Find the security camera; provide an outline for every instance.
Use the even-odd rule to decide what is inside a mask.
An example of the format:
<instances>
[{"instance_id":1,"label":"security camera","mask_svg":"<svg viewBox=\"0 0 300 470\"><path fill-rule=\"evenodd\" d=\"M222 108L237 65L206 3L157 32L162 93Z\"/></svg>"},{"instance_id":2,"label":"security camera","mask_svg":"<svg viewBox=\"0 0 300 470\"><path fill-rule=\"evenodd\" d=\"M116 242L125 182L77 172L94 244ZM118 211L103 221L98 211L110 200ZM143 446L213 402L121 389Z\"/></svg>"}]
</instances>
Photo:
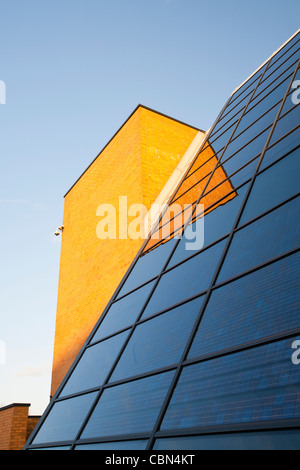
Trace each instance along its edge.
<instances>
[{"instance_id":1,"label":"security camera","mask_svg":"<svg viewBox=\"0 0 300 470\"><path fill-rule=\"evenodd\" d=\"M58 227L55 232L55 235L58 236L59 236L61 230L62 232L64 228L63 224L62 226Z\"/></svg>"}]
</instances>

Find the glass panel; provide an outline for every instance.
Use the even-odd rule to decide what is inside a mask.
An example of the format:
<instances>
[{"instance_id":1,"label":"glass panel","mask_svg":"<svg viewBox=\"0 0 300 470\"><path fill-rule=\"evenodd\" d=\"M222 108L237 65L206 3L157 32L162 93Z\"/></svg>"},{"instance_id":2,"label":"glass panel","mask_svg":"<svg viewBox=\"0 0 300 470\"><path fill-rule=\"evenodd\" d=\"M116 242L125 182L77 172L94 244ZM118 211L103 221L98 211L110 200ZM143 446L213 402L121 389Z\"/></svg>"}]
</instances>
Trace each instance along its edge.
<instances>
[{"instance_id":1,"label":"glass panel","mask_svg":"<svg viewBox=\"0 0 300 470\"><path fill-rule=\"evenodd\" d=\"M149 432L152 430L174 374L173 371L153 376L105 389L102 396L80 438L100 437L143 432Z\"/></svg>"},{"instance_id":2,"label":"glass panel","mask_svg":"<svg viewBox=\"0 0 300 470\"><path fill-rule=\"evenodd\" d=\"M233 123L229 128L214 140L212 141L211 137L210 140L210 144L214 152L214 153L218 153L226 144L233 132L235 127L236 123Z\"/></svg>"},{"instance_id":3,"label":"glass panel","mask_svg":"<svg viewBox=\"0 0 300 470\"><path fill-rule=\"evenodd\" d=\"M256 168L258 163L258 157L249 162L245 167L239 169L229 176L228 180L231 184L233 188L240 186L248 180L251 179ZM208 189L210 189L209 186Z\"/></svg>"},{"instance_id":4,"label":"glass panel","mask_svg":"<svg viewBox=\"0 0 300 470\"><path fill-rule=\"evenodd\" d=\"M185 367L178 382L161 427L162 430L171 429L179 429L199 426L203 427L241 423L259 422L300 417L300 377L299 368L293 364L291 359L293 338L277 342L232 354Z\"/></svg>"},{"instance_id":5,"label":"glass panel","mask_svg":"<svg viewBox=\"0 0 300 470\"><path fill-rule=\"evenodd\" d=\"M30 449L30 448L27 450L39 450L37 451L42 450L40 451L45 450L49 451L54 450L63 450L65 451L70 450L70 446L59 446L57 447L52 447L36 448Z\"/></svg>"},{"instance_id":6,"label":"glass panel","mask_svg":"<svg viewBox=\"0 0 300 470\"><path fill-rule=\"evenodd\" d=\"M147 445L148 440L132 440L130 441L105 442L100 443L86 444L77 445L74 450L145 450Z\"/></svg>"},{"instance_id":7,"label":"glass panel","mask_svg":"<svg viewBox=\"0 0 300 470\"><path fill-rule=\"evenodd\" d=\"M258 103L247 112L243 117L235 133L238 134L245 130L248 127L255 121L263 114L277 103L282 100L291 80L291 75L287 79L266 96Z\"/></svg>"},{"instance_id":8,"label":"glass panel","mask_svg":"<svg viewBox=\"0 0 300 470\"><path fill-rule=\"evenodd\" d=\"M127 331L87 348L62 391L60 396L64 396L86 390L90 388L99 387L102 385L114 362L124 342L128 335L128 331Z\"/></svg>"},{"instance_id":9,"label":"glass panel","mask_svg":"<svg viewBox=\"0 0 300 470\"><path fill-rule=\"evenodd\" d=\"M224 161L233 155L239 150L247 144L254 139L258 137L260 131L256 132L251 132L253 126L250 127L250 128L243 133L239 135L236 139L231 142L224 153L223 158L222 156L222 161ZM270 125L265 131L264 135L266 135L267 136L270 130ZM256 127L256 124L253 125Z\"/></svg>"},{"instance_id":10,"label":"glass panel","mask_svg":"<svg viewBox=\"0 0 300 470\"><path fill-rule=\"evenodd\" d=\"M153 281L140 288L123 298L113 303L104 318L91 341L93 342L97 341L105 337L131 325L135 322L149 295L156 281Z\"/></svg>"},{"instance_id":11,"label":"glass panel","mask_svg":"<svg viewBox=\"0 0 300 470\"><path fill-rule=\"evenodd\" d=\"M261 164L260 169L264 168L275 161L282 156L287 153L298 145L300 141L300 127L299 127L279 142L274 145L265 152L264 158Z\"/></svg>"},{"instance_id":12,"label":"glass panel","mask_svg":"<svg viewBox=\"0 0 300 470\"><path fill-rule=\"evenodd\" d=\"M151 315L178 303L208 288L225 245L225 239L212 247L204 251L163 275L149 303L144 312L142 318Z\"/></svg>"},{"instance_id":13,"label":"glass panel","mask_svg":"<svg viewBox=\"0 0 300 470\"><path fill-rule=\"evenodd\" d=\"M240 87L232 97L231 101L227 107L226 111L227 115L236 105L242 101L246 104L249 100L252 92L257 85L262 73L267 65L265 65L262 67ZM223 117L222 115L222 120L225 115L225 113Z\"/></svg>"},{"instance_id":14,"label":"glass panel","mask_svg":"<svg viewBox=\"0 0 300 470\"><path fill-rule=\"evenodd\" d=\"M300 429L288 430L263 431L207 435L195 436L175 437L156 439L153 450L300 450Z\"/></svg>"},{"instance_id":15,"label":"glass panel","mask_svg":"<svg viewBox=\"0 0 300 470\"><path fill-rule=\"evenodd\" d=\"M203 296L193 301L187 303L143 323L137 326L116 367L110 381L116 381L163 367L178 363L180 359L194 323L199 312L203 301Z\"/></svg>"},{"instance_id":16,"label":"glass panel","mask_svg":"<svg viewBox=\"0 0 300 470\"><path fill-rule=\"evenodd\" d=\"M92 404L96 397L96 393L91 393L70 399L68 399L55 403L46 418L32 443L33 445L41 443L64 441L73 440L76 436L84 419L85 419Z\"/></svg>"},{"instance_id":17,"label":"glass panel","mask_svg":"<svg viewBox=\"0 0 300 470\"><path fill-rule=\"evenodd\" d=\"M290 72L293 72L298 60L299 60L299 54L300 48L297 52L290 56L288 56L288 55L284 58L285 62L279 61L277 66L271 69L270 68L270 73L266 74L266 78L265 78L264 82L261 83L261 87L264 87L270 83L278 79L278 77L280 81L280 76L282 75L286 75L285 71L290 69Z\"/></svg>"},{"instance_id":18,"label":"glass panel","mask_svg":"<svg viewBox=\"0 0 300 470\"><path fill-rule=\"evenodd\" d=\"M209 245L231 231L233 224L245 195L247 187L245 184L244 186L230 193L209 209L211 210L204 215L204 243L203 248ZM188 226L173 255L168 266L168 268L180 262L198 250L198 247L193 250L186 250L186 244L191 240L193 235L197 229L198 220L191 225ZM201 200L199 204L203 204Z\"/></svg>"},{"instance_id":19,"label":"glass panel","mask_svg":"<svg viewBox=\"0 0 300 470\"><path fill-rule=\"evenodd\" d=\"M241 99L234 102L232 108L227 110L226 111L226 115L225 113L220 122L220 125L222 125L238 113L240 113L239 114L243 112L245 107L248 103L251 97L253 90L249 89L247 93L244 97L241 97Z\"/></svg>"},{"instance_id":20,"label":"glass panel","mask_svg":"<svg viewBox=\"0 0 300 470\"><path fill-rule=\"evenodd\" d=\"M230 144L231 148L237 149L237 146L244 145L256 136L261 130L265 129L271 125L272 125L276 117L279 107L280 102L276 104L276 105L257 121L253 124L237 137L235 135L235 140ZM236 135L239 131L237 128Z\"/></svg>"},{"instance_id":21,"label":"glass panel","mask_svg":"<svg viewBox=\"0 0 300 470\"><path fill-rule=\"evenodd\" d=\"M297 253L228 284L213 291L190 351L189 357L196 357L234 347L295 329L300 327L299 307L300 303L300 253Z\"/></svg>"},{"instance_id":22,"label":"glass panel","mask_svg":"<svg viewBox=\"0 0 300 470\"><path fill-rule=\"evenodd\" d=\"M258 163L258 157L251 162L250 162L244 167L235 172L225 179L225 174L223 171L223 182L215 186L213 178L209 184L208 184L206 193L204 195L201 200L205 200L208 198L212 199L212 198L215 193L221 195L226 194L229 187L231 191L236 187L238 187L245 183L246 181L251 179L256 168Z\"/></svg>"},{"instance_id":23,"label":"glass panel","mask_svg":"<svg viewBox=\"0 0 300 470\"><path fill-rule=\"evenodd\" d=\"M262 152L266 141L270 131L269 130L265 131L249 143L234 155L227 160L223 159L221 164L224 170L228 175L233 173Z\"/></svg>"},{"instance_id":24,"label":"glass panel","mask_svg":"<svg viewBox=\"0 0 300 470\"><path fill-rule=\"evenodd\" d=\"M217 282L221 282L235 275L297 247L300 241L300 225L298 222L300 206L300 198L298 197L250 224L244 228L235 233Z\"/></svg>"},{"instance_id":25,"label":"glass panel","mask_svg":"<svg viewBox=\"0 0 300 470\"><path fill-rule=\"evenodd\" d=\"M271 139L269 145L271 145L276 141L294 128L299 125L300 119L300 106L295 106L291 111L280 119L277 123Z\"/></svg>"},{"instance_id":26,"label":"glass panel","mask_svg":"<svg viewBox=\"0 0 300 470\"><path fill-rule=\"evenodd\" d=\"M231 107L232 106L239 101L244 97L249 94L250 91L254 89L254 88L257 84L258 80L260 77L265 67L263 67L254 74L233 94L230 102L227 108Z\"/></svg>"},{"instance_id":27,"label":"glass panel","mask_svg":"<svg viewBox=\"0 0 300 470\"><path fill-rule=\"evenodd\" d=\"M294 97L293 93L295 92L291 92L287 97L285 103L281 112L281 116L285 115L287 112L294 108L295 104L297 107L297 104L293 102ZM298 94L298 91L297 92Z\"/></svg>"},{"instance_id":28,"label":"glass panel","mask_svg":"<svg viewBox=\"0 0 300 470\"><path fill-rule=\"evenodd\" d=\"M167 259L175 244L176 240L173 239L166 243L153 250L145 255L140 257L137 262L127 279L121 290L118 295L118 297L122 296L135 288L153 278L160 273Z\"/></svg>"},{"instance_id":29,"label":"glass panel","mask_svg":"<svg viewBox=\"0 0 300 470\"><path fill-rule=\"evenodd\" d=\"M218 124L215 129L213 133L210 136L210 140L214 140L215 139L219 136L230 126L236 125L237 122L240 116L242 111L245 108L241 108L243 109L237 111L233 116L230 116L228 121L226 121L226 119Z\"/></svg>"},{"instance_id":30,"label":"glass panel","mask_svg":"<svg viewBox=\"0 0 300 470\"><path fill-rule=\"evenodd\" d=\"M292 73L293 73L298 61L298 59L294 56L290 66L284 66L277 72L281 75L275 74L271 74L266 80L261 83L256 92L254 97L251 102L251 106L249 104L249 109L252 107L265 96L273 89L279 85L283 80L289 76L291 80Z\"/></svg>"},{"instance_id":31,"label":"glass panel","mask_svg":"<svg viewBox=\"0 0 300 470\"><path fill-rule=\"evenodd\" d=\"M272 58L270 64L269 68L268 73L272 71L273 71L273 69L277 68L299 49L299 35L298 35L294 38Z\"/></svg>"},{"instance_id":32,"label":"glass panel","mask_svg":"<svg viewBox=\"0 0 300 470\"><path fill-rule=\"evenodd\" d=\"M300 93L299 86L295 86L298 84L294 82L297 82L300 78L300 69L298 69L296 74L291 84L290 89L290 93L287 97L285 103L281 112L281 116L285 114L291 109L299 104L299 97Z\"/></svg>"},{"instance_id":33,"label":"glass panel","mask_svg":"<svg viewBox=\"0 0 300 470\"><path fill-rule=\"evenodd\" d=\"M300 192L300 184L299 180L300 170L300 148L299 148L256 177L254 184L242 215L239 225L242 225L253 218L279 204L285 200Z\"/></svg>"}]
</instances>

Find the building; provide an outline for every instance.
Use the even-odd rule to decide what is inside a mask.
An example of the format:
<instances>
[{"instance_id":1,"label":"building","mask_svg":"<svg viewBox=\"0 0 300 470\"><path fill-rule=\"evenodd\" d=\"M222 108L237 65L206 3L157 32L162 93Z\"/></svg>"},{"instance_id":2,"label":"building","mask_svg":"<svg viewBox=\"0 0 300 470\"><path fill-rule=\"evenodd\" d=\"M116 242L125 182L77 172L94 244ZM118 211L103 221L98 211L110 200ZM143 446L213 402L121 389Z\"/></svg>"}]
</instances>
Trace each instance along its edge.
<instances>
[{"instance_id":1,"label":"building","mask_svg":"<svg viewBox=\"0 0 300 470\"><path fill-rule=\"evenodd\" d=\"M189 449L300 449L300 354L298 350L300 337L300 301L299 148L299 109L295 81L299 80L300 36L299 30L231 95L211 128L199 142L197 151L185 153L182 158L190 161L177 186L165 184L170 189L168 203L173 210L162 214L146 240L141 244L135 257L99 317L68 372L57 389L49 405L24 449L103 449L107 450L138 449L156 450ZM204 240L193 245L204 223Z\"/></svg>"},{"instance_id":2,"label":"building","mask_svg":"<svg viewBox=\"0 0 300 470\"><path fill-rule=\"evenodd\" d=\"M163 189L168 180L181 163L184 154L191 151L190 147L193 141L198 142L206 134L200 130L139 105L95 159L67 193L64 199L64 211L56 323L51 391L53 395L91 332L101 313L109 301L138 252L143 242L141 238L127 238L127 219L122 220L119 205L130 208L135 204L143 204L147 210L164 194ZM104 214L97 208L107 209L107 205L114 207L116 215L116 229L118 233L123 232L118 238L97 236L97 228Z\"/></svg>"},{"instance_id":3,"label":"building","mask_svg":"<svg viewBox=\"0 0 300 470\"><path fill-rule=\"evenodd\" d=\"M30 404L24 403L14 403L0 408L0 450L22 450L31 433L37 424L41 416L31 415L28 414Z\"/></svg>"}]
</instances>

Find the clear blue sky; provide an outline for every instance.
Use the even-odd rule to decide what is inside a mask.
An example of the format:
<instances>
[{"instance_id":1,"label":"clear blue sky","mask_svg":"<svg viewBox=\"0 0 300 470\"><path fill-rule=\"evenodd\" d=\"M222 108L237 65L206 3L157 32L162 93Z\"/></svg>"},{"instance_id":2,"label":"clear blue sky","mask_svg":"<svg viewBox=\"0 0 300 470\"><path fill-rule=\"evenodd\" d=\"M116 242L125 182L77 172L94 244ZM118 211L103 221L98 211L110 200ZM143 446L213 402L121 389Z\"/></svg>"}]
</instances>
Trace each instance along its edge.
<instances>
[{"instance_id":1,"label":"clear blue sky","mask_svg":"<svg viewBox=\"0 0 300 470\"><path fill-rule=\"evenodd\" d=\"M0 366L0 406L15 402L32 402L31 413L40 414L48 404L55 322L60 250L60 240L52 234L62 221L64 194L139 103L206 130L210 127L231 92L298 29L299 1L242 0L51 0L0 0L0 79L5 81L7 88L7 105L0 105L0 207L1 225L0 340L6 343L7 363Z\"/></svg>"}]
</instances>

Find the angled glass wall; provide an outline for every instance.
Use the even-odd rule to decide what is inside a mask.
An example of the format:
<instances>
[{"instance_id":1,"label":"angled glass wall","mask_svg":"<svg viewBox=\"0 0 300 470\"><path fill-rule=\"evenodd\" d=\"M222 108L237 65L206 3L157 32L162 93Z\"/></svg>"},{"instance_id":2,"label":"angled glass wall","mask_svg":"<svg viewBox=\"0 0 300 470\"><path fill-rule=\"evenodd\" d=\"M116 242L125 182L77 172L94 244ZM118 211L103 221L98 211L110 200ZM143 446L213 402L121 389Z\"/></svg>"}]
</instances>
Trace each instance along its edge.
<instances>
[{"instance_id":1,"label":"angled glass wall","mask_svg":"<svg viewBox=\"0 0 300 470\"><path fill-rule=\"evenodd\" d=\"M68 374L52 400L27 444L26 449L164 449L300 449L300 366L295 345L300 341L300 190L299 105L295 97L295 80L299 80L300 38L299 32L231 95L169 204L177 203L178 212L172 215L172 230L164 237L164 229L170 222L163 216L141 254L123 280ZM204 240L200 247L186 249L191 233L197 233L197 225L204 217ZM180 208L188 212L188 220L183 223Z\"/></svg>"}]
</instances>

